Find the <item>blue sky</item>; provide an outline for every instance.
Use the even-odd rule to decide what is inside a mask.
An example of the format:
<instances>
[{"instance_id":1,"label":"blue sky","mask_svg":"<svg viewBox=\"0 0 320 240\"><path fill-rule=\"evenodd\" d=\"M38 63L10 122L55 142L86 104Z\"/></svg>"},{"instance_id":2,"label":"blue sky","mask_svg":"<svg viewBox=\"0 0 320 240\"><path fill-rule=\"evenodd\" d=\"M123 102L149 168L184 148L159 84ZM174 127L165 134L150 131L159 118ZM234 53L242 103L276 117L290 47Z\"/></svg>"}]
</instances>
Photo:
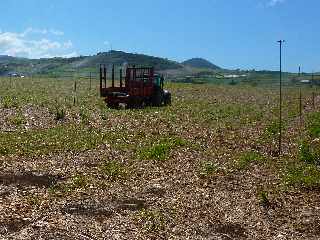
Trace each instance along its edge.
<instances>
[{"instance_id":1,"label":"blue sky","mask_svg":"<svg viewBox=\"0 0 320 240\"><path fill-rule=\"evenodd\" d=\"M1 0L0 31L0 54L34 58L60 56L92 55L100 51L108 51L111 47L116 50L141 53L168 58L177 61L181 61L194 57L203 57L222 67L234 69L278 69L279 46L276 41L280 39L285 39L284 54L284 69L288 71L297 71L299 64L306 71L320 71L320 32L318 28L320 4L320 0L168 0L122 0L118 1L96 0Z\"/></svg>"}]
</instances>

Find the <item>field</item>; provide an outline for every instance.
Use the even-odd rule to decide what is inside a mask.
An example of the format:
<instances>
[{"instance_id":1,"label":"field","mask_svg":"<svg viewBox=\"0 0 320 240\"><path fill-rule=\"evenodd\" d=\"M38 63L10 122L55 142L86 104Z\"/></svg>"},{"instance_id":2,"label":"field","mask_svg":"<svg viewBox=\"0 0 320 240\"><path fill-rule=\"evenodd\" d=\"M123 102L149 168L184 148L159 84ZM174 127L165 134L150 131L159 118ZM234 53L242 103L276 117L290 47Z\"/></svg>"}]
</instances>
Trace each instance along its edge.
<instances>
[{"instance_id":1,"label":"field","mask_svg":"<svg viewBox=\"0 0 320 240\"><path fill-rule=\"evenodd\" d=\"M208 84L167 84L173 95L173 105L168 107L127 110L108 110L98 95L97 80L93 81L91 91L87 79L79 80L75 85L73 80L32 77L23 79L0 78L0 239L320 239L320 205L319 194L320 180L319 159L320 115L317 111L320 100L317 88L303 88L303 117L299 118L299 90L291 87L284 89L283 118L283 154L278 156L278 89L270 87L256 87L244 85L231 86ZM315 108L312 103L311 93L315 93Z\"/></svg>"}]
</instances>

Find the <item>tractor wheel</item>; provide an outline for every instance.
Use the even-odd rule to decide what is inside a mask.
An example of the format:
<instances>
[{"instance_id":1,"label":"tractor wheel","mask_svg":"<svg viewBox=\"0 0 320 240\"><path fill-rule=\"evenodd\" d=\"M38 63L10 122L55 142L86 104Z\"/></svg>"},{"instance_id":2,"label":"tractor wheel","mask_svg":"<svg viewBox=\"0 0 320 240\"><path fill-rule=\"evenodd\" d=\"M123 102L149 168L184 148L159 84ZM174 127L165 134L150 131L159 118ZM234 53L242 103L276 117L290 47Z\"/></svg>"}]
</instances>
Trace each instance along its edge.
<instances>
[{"instance_id":1,"label":"tractor wheel","mask_svg":"<svg viewBox=\"0 0 320 240\"><path fill-rule=\"evenodd\" d=\"M163 96L163 92L161 91L156 91L152 99L152 104L155 106L161 106L164 100Z\"/></svg>"},{"instance_id":2,"label":"tractor wheel","mask_svg":"<svg viewBox=\"0 0 320 240\"><path fill-rule=\"evenodd\" d=\"M164 105L171 105L171 94L168 90L164 90L163 93L163 97Z\"/></svg>"},{"instance_id":3,"label":"tractor wheel","mask_svg":"<svg viewBox=\"0 0 320 240\"><path fill-rule=\"evenodd\" d=\"M142 100L140 106L141 109L144 109L146 106L146 104L145 100Z\"/></svg>"},{"instance_id":4,"label":"tractor wheel","mask_svg":"<svg viewBox=\"0 0 320 240\"><path fill-rule=\"evenodd\" d=\"M118 106L118 104L112 103L107 102L107 107L111 108L112 109L116 109Z\"/></svg>"},{"instance_id":5,"label":"tractor wheel","mask_svg":"<svg viewBox=\"0 0 320 240\"><path fill-rule=\"evenodd\" d=\"M165 92L164 97L164 105L171 105L171 93L169 92Z\"/></svg>"}]
</instances>

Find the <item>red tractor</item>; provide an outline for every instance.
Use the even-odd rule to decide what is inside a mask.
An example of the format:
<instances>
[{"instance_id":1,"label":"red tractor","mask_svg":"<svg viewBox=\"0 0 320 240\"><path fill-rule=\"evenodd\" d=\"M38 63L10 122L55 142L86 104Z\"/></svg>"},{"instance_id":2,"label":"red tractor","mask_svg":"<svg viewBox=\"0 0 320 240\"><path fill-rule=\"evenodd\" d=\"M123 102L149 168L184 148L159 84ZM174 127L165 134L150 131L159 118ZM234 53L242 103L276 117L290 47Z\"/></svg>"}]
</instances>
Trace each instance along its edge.
<instances>
[{"instance_id":1,"label":"red tractor","mask_svg":"<svg viewBox=\"0 0 320 240\"><path fill-rule=\"evenodd\" d=\"M105 101L109 107L114 108L118 108L121 104L129 108L151 106L156 106L171 105L171 93L168 91L163 89L164 81L164 77L160 75L154 73L154 68L150 67L128 67L126 70L125 80L123 83L122 69L120 69L120 75L116 85L115 76L115 70L114 66L112 67L111 86L107 87L107 70L105 65L100 65L100 95L105 98Z\"/></svg>"}]
</instances>

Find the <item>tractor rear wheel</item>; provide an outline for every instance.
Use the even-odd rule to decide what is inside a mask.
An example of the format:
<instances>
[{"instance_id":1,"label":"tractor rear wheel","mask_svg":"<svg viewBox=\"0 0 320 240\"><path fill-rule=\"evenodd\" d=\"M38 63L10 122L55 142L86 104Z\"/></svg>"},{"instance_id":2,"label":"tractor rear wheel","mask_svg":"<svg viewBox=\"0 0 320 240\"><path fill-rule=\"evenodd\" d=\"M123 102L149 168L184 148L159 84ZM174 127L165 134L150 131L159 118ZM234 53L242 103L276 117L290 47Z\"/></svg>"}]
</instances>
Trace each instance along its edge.
<instances>
[{"instance_id":1,"label":"tractor rear wheel","mask_svg":"<svg viewBox=\"0 0 320 240\"><path fill-rule=\"evenodd\" d=\"M157 90L154 94L154 96L152 98L152 104L155 106L161 106L163 102L164 98L163 97L163 91L159 90Z\"/></svg>"},{"instance_id":2,"label":"tractor rear wheel","mask_svg":"<svg viewBox=\"0 0 320 240\"><path fill-rule=\"evenodd\" d=\"M171 105L171 93L167 91L164 91L164 105Z\"/></svg>"}]
</instances>

